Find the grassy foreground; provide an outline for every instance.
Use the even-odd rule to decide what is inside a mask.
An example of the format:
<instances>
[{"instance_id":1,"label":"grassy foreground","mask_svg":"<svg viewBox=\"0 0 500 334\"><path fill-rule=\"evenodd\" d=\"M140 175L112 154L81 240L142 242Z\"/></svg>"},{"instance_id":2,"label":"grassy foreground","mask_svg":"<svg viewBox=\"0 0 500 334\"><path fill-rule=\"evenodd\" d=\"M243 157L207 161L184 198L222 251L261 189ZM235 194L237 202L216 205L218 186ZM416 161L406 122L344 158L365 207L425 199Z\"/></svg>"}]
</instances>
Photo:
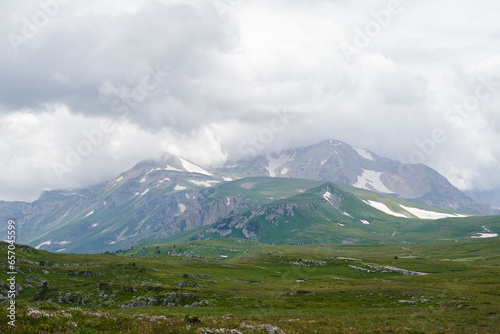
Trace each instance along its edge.
<instances>
[{"instance_id":1,"label":"grassy foreground","mask_svg":"<svg viewBox=\"0 0 500 334\"><path fill-rule=\"evenodd\" d=\"M302 246L273 246L237 239L222 239L214 241L201 241L171 245L151 245L116 255L82 255L49 253L20 245L16 247L17 270L16 327L8 326L8 298L0 304L0 332L5 333L392 333L500 333L500 241L494 239L439 245L337 245L321 244ZM3 260L0 275L2 296L7 296L7 263ZM7 246L2 242L0 249L3 258L7 259Z\"/></svg>"}]
</instances>

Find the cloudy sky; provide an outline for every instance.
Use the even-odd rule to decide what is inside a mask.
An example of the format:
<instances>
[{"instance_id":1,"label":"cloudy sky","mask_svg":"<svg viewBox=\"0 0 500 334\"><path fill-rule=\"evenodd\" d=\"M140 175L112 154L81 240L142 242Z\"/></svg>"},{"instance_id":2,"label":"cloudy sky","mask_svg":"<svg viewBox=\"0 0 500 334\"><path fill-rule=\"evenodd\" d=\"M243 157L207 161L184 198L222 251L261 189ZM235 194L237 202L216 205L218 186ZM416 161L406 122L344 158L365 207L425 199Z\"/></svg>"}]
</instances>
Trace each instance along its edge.
<instances>
[{"instance_id":1,"label":"cloudy sky","mask_svg":"<svg viewBox=\"0 0 500 334\"><path fill-rule=\"evenodd\" d=\"M33 201L46 189L88 186L111 178L143 159L158 156L165 151L180 155L204 166L221 164L228 159L238 159L282 149L309 145L331 138L369 149L382 156L406 162L422 162L436 169L462 190L500 188L499 162L500 153L500 2L487 0L355 1L313 0L106 0L1 1L0 8L0 199Z\"/></svg>"}]
</instances>

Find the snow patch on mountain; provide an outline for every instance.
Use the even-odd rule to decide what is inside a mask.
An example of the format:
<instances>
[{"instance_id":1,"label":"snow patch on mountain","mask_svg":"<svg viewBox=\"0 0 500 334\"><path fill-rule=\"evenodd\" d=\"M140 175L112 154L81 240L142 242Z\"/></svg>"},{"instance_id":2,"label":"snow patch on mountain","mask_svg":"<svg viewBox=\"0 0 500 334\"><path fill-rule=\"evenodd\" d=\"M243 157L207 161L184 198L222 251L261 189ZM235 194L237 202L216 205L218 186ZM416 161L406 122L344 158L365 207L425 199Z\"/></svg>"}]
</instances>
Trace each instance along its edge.
<instances>
[{"instance_id":1,"label":"snow patch on mountain","mask_svg":"<svg viewBox=\"0 0 500 334\"><path fill-rule=\"evenodd\" d=\"M179 203L178 206L181 213L181 214L185 212L186 208L187 207L183 204Z\"/></svg>"},{"instance_id":2,"label":"snow patch on mountain","mask_svg":"<svg viewBox=\"0 0 500 334\"><path fill-rule=\"evenodd\" d=\"M330 199L332 195L331 194L329 191L326 191L322 196L323 198L331 204L331 203Z\"/></svg>"},{"instance_id":3,"label":"snow patch on mountain","mask_svg":"<svg viewBox=\"0 0 500 334\"><path fill-rule=\"evenodd\" d=\"M95 212L93 211L89 212L85 217L85 218L93 214Z\"/></svg>"},{"instance_id":4,"label":"snow patch on mountain","mask_svg":"<svg viewBox=\"0 0 500 334\"><path fill-rule=\"evenodd\" d=\"M491 238L496 237L499 235L495 233L478 233L478 235L472 236L470 237L473 238Z\"/></svg>"},{"instance_id":5,"label":"snow patch on mountain","mask_svg":"<svg viewBox=\"0 0 500 334\"><path fill-rule=\"evenodd\" d=\"M150 189L149 188L145 190L141 195L142 196L143 196L148 193Z\"/></svg>"},{"instance_id":6,"label":"snow patch on mountain","mask_svg":"<svg viewBox=\"0 0 500 334\"><path fill-rule=\"evenodd\" d=\"M195 185L208 187L212 187L214 183L215 184L220 182L218 181L212 181L206 180L202 181L196 180L187 180L190 182L194 184Z\"/></svg>"},{"instance_id":7,"label":"snow patch on mountain","mask_svg":"<svg viewBox=\"0 0 500 334\"><path fill-rule=\"evenodd\" d=\"M47 242L42 242L42 243L35 247L35 249L41 249L39 248L45 245L51 245L52 242L50 241L45 241Z\"/></svg>"},{"instance_id":8,"label":"snow patch on mountain","mask_svg":"<svg viewBox=\"0 0 500 334\"><path fill-rule=\"evenodd\" d=\"M212 174L200 167L188 161L181 158L179 158L183 166L188 172L195 173L203 174L208 176L212 176L214 174Z\"/></svg>"},{"instance_id":9,"label":"snow patch on mountain","mask_svg":"<svg viewBox=\"0 0 500 334\"><path fill-rule=\"evenodd\" d=\"M187 189L187 187L179 185L176 185L174 189L174 190L178 191Z\"/></svg>"},{"instance_id":10,"label":"snow patch on mountain","mask_svg":"<svg viewBox=\"0 0 500 334\"><path fill-rule=\"evenodd\" d=\"M159 180L158 183L160 184L166 181L170 181L170 178L164 178L163 180Z\"/></svg>"},{"instance_id":11,"label":"snow patch on mountain","mask_svg":"<svg viewBox=\"0 0 500 334\"><path fill-rule=\"evenodd\" d=\"M333 146L340 146L341 144L342 143L336 142L332 141L334 140L329 140L329 143Z\"/></svg>"},{"instance_id":12,"label":"snow patch on mountain","mask_svg":"<svg viewBox=\"0 0 500 334\"><path fill-rule=\"evenodd\" d=\"M366 159L371 161L375 161L375 160L369 151L365 149L353 147L354 150L362 157Z\"/></svg>"},{"instance_id":13,"label":"snow patch on mountain","mask_svg":"<svg viewBox=\"0 0 500 334\"><path fill-rule=\"evenodd\" d=\"M362 224L367 225L368 225L370 224L371 223L366 220L360 220Z\"/></svg>"},{"instance_id":14,"label":"snow patch on mountain","mask_svg":"<svg viewBox=\"0 0 500 334\"><path fill-rule=\"evenodd\" d=\"M55 252L61 252L65 250L65 248L61 249L60 249Z\"/></svg>"},{"instance_id":15,"label":"snow patch on mountain","mask_svg":"<svg viewBox=\"0 0 500 334\"><path fill-rule=\"evenodd\" d=\"M496 237L499 235L496 233L494 233L490 230L484 226L481 227L488 233L481 232L479 233L475 233L477 234L470 237L472 238L491 238Z\"/></svg>"},{"instance_id":16,"label":"snow patch on mountain","mask_svg":"<svg viewBox=\"0 0 500 334\"><path fill-rule=\"evenodd\" d=\"M394 193L385 186L381 179L382 172L377 172L370 170L363 170L362 176L358 176L357 182L352 186L359 188L382 193Z\"/></svg>"},{"instance_id":17,"label":"snow patch on mountain","mask_svg":"<svg viewBox=\"0 0 500 334\"><path fill-rule=\"evenodd\" d=\"M279 173L282 175L286 175L288 173L289 169L287 168L283 168L283 170Z\"/></svg>"},{"instance_id":18,"label":"snow patch on mountain","mask_svg":"<svg viewBox=\"0 0 500 334\"><path fill-rule=\"evenodd\" d=\"M222 179L227 182L233 181L233 179L229 177L224 177L223 175Z\"/></svg>"},{"instance_id":19,"label":"snow patch on mountain","mask_svg":"<svg viewBox=\"0 0 500 334\"><path fill-rule=\"evenodd\" d=\"M144 183L146 181L146 177L143 177L140 181L140 183Z\"/></svg>"},{"instance_id":20,"label":"snow patch on mountain","mask_svg":"<svg viewBox=\"0 0 500 334\"><path fill-rule=\"evenodd\" d=\"M123 176L121 176L114 181L117 182L117 183L121 181L123 178Z\"/></svg>"},{"instance_id":21,"label":"snow patch on mountain","mask_svg":"<svg viewBox=\"0 0 500 334\"><path fill-rule=\"evenodd\" d=\"M293 161L295 157L296 156L292 154L290 155L282 153L283 154L280 154L264 155L268 162L268 166L264 168L268 171L270 177L276 177L277 173L276 169L280 167L287 162L292 161Z\"/></svg>"},{"instance_id":22,"label":"snow patch on mountain","mask_svg":"<svg viewBox=\"0 0 500 334\"><path fill-rule=\"evenodd\" d=\"M94 228L99 225L97 224L99 223L95 223L90 227Z\"/></svg>"},{"instance_id":23,"label":"snow patch on mountain","mask_svg":"<svg viewBox=\"0 0 500 334\"><path fill-rule=\"evenodd\" d=\"M366 200L368 201L364 201L364 202L378 210L390 215L397 217L405 218L409 218L408 217L402 214L392 211L389 207L382 203L370 200Z\"/></svg>"},{"instance_id":24,"label":"snow patch on mountain","mask_svg":"<svg viewBox=\"0 0 500 334\"><path fill-rule=\"evenodd\" d=\"M175 171L182 172L182 170L176 168L169 165L166 165L166 166L165 170L170 171Z\"/></svg>"},{"instance_id":25,"label":"snow patch on mountain","mask_svg":"<svg viewBox=\"0 0 500 334\"><path fill-rule=\"evenodd\" d=\"M466 217L468 216L457 214L443 213L425 210L412 207L408 207L400 204L399 206L416 217L420 219L430 219L432 220L444 218L449 218ZM404 218L412 218L403 214L395 212L386 205L382 203L371 200L366 200L365 203L373 207L378 210L390 215L397 217Z\"/></svg>"},{"instance_id":26,"label":"snow patch on mountain","mask_svg":"<svg viewBox=\"0 0 500 334\"><path fill-rule=\"evenodd\" d=\"M111 228L107 228L105 229L98 234L99 235L104 234L104 233L109 231L110 229Z\"/></svg>"},{"instance_id":27,"label":"snow patch on mountain","mask_svg":"<svg viewBox=\"0 0 500 334\"><path fill-rule=\"evenodd\" d=\"M431 211L400 205L402 208L418 218L423 219L428 219L432 220L446 218L450 218L467 217L466 215L443 213Z\"/></svg>"}]
</instances>

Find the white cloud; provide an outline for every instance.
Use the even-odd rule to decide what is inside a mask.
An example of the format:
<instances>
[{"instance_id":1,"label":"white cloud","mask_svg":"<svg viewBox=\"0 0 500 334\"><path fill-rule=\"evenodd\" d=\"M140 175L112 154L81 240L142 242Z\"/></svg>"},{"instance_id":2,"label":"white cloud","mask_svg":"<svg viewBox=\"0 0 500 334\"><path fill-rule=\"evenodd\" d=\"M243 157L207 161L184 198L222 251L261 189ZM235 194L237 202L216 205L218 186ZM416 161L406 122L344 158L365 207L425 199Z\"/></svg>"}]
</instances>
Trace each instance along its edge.
<instances>
[{"instance_id":1,"label":"white cloud","mask_svg":"<svg viewBox=\"0 0 500 334\"><path fill-rule=\"evenodd\" d=\"M458 128L444 117L447 110L473 96L480 79L493 74L500 78L500 29L497 16L500 4L485 0L476 2L448 0L411 2L401 1L402 12L392 16L390 22L359 54L348 61L340 49L341 43L354 43L355 33L374 20L374 13L388 8L388 1L366 1L357 2L285 0L273 1L223 1L225 8L217 10L213 1L142 1L136 0L100 2L93 0L84 2L69 2L15 52L6 37L0 41L0 115L1 199L34 199L42 189L88 185L113 177L142 159L158 155L165 149L202 165L218 164L225 159L247 157L249 139L268 135L278 111L285 110L292 116L284 126L274 127L271 140L257 141L258 153L312 144L327 138L336 138L393 159L406 158L420 148L417 143L431 138L434 129L443 129L447 139L436 144L431 154L424 154L425 163L437 169L459 187L485 189L500 188L498 171L500 120L500 90L481 102L478 112L470 114ZM54 161L65 161L68 146L75 148L82 140L82 131L96 128L104 120L111 120L115 128L105 141L61 180L55 176L51 167ZM24 16L29 19L42 8L38 3L8 2L0 4L0 35L22 34ZM150 77L152 70L161 72L161 79L155 83Z\"/></svg>"}]
</instances>

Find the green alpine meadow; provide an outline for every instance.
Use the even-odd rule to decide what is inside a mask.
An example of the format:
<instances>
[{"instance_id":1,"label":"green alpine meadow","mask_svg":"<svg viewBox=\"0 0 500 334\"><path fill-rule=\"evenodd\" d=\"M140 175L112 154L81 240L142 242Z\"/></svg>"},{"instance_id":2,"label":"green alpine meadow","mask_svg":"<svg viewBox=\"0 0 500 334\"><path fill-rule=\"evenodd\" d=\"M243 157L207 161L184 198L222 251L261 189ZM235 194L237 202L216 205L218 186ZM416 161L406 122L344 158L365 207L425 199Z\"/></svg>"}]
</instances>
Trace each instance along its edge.
<instances>
[{"instance_id":1,"label":"green alpine meadow","mask_svg":"<svg viewBox=\"0 0 500 334\"><path fill-rule=\"evenodd\" d=\"M216 240L152 244L110 254L56 254L18 244L16 264L16 303L15 326L9 326L5 320L8 316L7 303L2 303L0 331L7 333L497 333L500 329L500 256L498 239L466 240L441 244L356 244L346 245L319 243L304 245L271 245L238 238L222 238ZM1 280L6 283L6 265L2 265ZM8 244L2 242L1 253L7 254ZM2 292L9 288L3 283Z\"/></svg>"},{"instance_id":2,"label":"green alpine meadow","mask_svg":"<svg viewBox=\"0 0 500 334\"><path fill-rule=\"evenodd\" d=\"M22 221L8 220L20 242L1 243L2 262L0 296L1 332L10 333L360 333L499 333L500 327L500 240L496 231L500 231L500 216L475 214L465 207L448 208L429 205L427 199L413 200L396 195L328 181L286 177L248 176L236 170L219 174L226 179L220 183L213 174L179 170L183 164L156 171L157 162L145 162L114 180L90 189L48 192L23 212ZM42 213L40 207L52 208Z\"/></svg>"}]
</instances>

